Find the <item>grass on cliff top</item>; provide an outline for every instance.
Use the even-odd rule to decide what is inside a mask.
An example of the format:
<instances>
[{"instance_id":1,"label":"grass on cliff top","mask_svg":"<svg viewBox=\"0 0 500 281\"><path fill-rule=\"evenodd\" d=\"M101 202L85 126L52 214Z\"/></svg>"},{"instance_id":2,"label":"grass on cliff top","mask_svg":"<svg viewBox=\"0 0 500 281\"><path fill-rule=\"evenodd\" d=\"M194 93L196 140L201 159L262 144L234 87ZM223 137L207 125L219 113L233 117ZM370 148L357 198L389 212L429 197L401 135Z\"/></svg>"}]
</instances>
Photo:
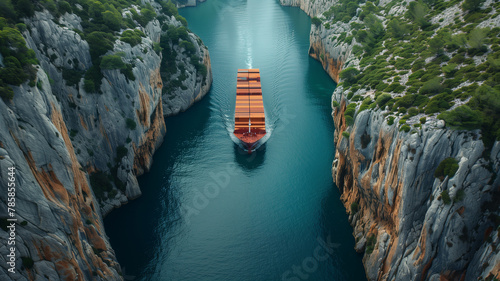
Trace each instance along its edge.
<instances>
[{"instance_id":1,"label":"grass on cliff top","mask_svg":"<svg viewBox=\"0 0 500 281\"><path fill-rule=\"evenodd\" d=\"M30 66L37 63L34 51L27 48L19 32L27 30L22 19L32 17L36 11L48 10L57 19L66 13L74 13L82 19L82 30L74 29L81 37L89 43L92 65L84 74L85 69L79 69L79 64L75 62L70 69L61 69L65 80L69 79L66 85L78 87L80 79L84 76L84 88L86 92L99 93L102 79L101 64L102 56L113 48L114 43L121 30L126 29L121 35L121 40L134 46L140 43L145 34L136 29L137 25L145 26L156 17L162 23L169 16L173 16L185 26L187 26L187 21L179 15L175 4L170 1L157 0L161 7L161 15L157 16L155 9L150 4L137 0L122 1L118 0L103 0L99 1L85 0L75 0L61 1L47 0L35 2L28 0L5 0L0 3L0 52L4 58L5 67L0 70L0 96L4 99L12 99L13 91L8 85L19 85L28 79L31 81L29 86L35 86L36 71ZM133 65L128 64L123 68L119 68L128 80L135 80L132 70ZM58 59L56 54L50 56L51 60ZM154 46L155 51L159 52L159 46ZM48 56L46 47L43 51ZM130 13L123 13L126 9Z\"/></svg>"},{"instance_id":2,"label":"grass on cliff top","mask_svg":"<svg viewBox=\"0 0 500 281\"><path fill-rule=\"evenodd\" d=\"M464 22L459 19L460 14L455 14L455 22L441 28L438 24L430 24L430 16L435 16L449 7L462 2L455 0L443 3L436 1L413 2L409 4L407 13L400 16L390 16L382 22L381 18L374 16L382 9L369 2L362 6L362 11L356 22L351 22L352 30L335 39L345 39L353 36L359 44L353 45L353 53L361 58L359 70L351 67L344 69L340 74L347 98L356 103L354 92L360 89L370 89L375 92L377 106L371 108L387 108L391 114L410 112L409 117L421 114L437 116L453 129L466 130L482 129L484 143L488 147L500 137L500 28L478 28L477 23L498 14L499 5L492 4L484 9L478 8L468 1L463 2ZM344 9L344 18L332 12L349 3L353 6L359 4L356 0L332 6L330 10L323 14L327 20L349 22L353 17ZM400 1L393 1L384 8L386 12ZM487 60L476 65L475 61L482 56ZM458 102L467 103L449 111ZM354 118L356 114L347 114L350 118ZM491 6L496 6L494 11ZM354 123L349 120L348 124Z\"/></svg>"},{"instance_id":3,"label":"grass on cliff top","mask_svg":"<svg viewBox=\"0 0 500 281\"><path fill-rule=\"evenodd\" d=\"M26 31L26 25L23 23L17 23L4 17L0 17L0 52L3 58L3 67L0 68L0 97L5 100L11 100L14 95L13 89L9 85L17 86L23 83L27 80L30 80L30 85L35 87L36 72L37 70L32 66L38 64L38 61L33 50L27 48L26 43L20 32ZM0 15L5 17L6 13L5 10L0 9Z\"/></svg>"}]
</instances>

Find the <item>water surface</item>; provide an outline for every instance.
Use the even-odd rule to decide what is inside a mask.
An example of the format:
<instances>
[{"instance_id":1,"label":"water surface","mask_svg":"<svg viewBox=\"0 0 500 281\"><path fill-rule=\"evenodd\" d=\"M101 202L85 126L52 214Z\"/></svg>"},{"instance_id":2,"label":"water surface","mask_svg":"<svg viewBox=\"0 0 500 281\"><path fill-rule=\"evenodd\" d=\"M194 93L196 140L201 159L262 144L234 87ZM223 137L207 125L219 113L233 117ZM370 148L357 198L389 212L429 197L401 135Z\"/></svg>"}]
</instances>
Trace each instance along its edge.
<instances>
[{"instance_id":1,"label":"water surface","mask_svg":"<svg viewBox=\"0 0 500 281\"><path fill-rule=\"evenodd\" d=\"M333 123L330 114L330 97L335 85L318 62L308 56L310 20L299 8L281 7L276 0L231 1L210 0L193 8L182 9L180 13L188 20L190 29L200 36L210 50L214 80L212 88L208 95L185 113L166 119L167 133L164 143L155 155L151 171L138 179L144 196L113 212L105 219L106 231L127 276L143 280L366 280L360 257L353 249L354 241L345 211L339 199L339 192L332 182L330 167L334 156L333 135ZM270 139L256 153L249 155L238 149L231 139L233 121L237 68L260 68Z\"/></svg>"}]
</instances>

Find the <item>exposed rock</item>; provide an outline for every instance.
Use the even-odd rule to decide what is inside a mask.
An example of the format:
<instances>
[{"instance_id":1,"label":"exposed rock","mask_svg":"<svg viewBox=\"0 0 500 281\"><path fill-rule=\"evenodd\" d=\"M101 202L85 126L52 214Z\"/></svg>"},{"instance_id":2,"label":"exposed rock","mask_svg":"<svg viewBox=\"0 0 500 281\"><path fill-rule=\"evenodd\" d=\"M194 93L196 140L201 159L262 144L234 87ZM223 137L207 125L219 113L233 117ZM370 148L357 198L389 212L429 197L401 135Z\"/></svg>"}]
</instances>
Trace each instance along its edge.
<instances>
[{"instance_id":1,"label":"exposed rock","mask_svg":"<svg viewBox=\"0 0 500 281\"><path fill-rule=\"evenodd\" d=\"M496 250L498 246L498 232L490 217L497 217L498 198L500 183L500 142L495 142L490 155L483 158L484 146L479 131L457 131L446 128L444 121L429 117L422 129L413 134L398 130L398 117L392 125L388 125L384 116L385 111L365 110L354 116L354 125L347 126L344 114L347 104L343 86L338 86L332 96L332 116L334 120L336 153L332 168L332 175L341 193L341 199L345 206L356 238L355 251L364 252L370 237L377 237L372 253L365 253L363 263L369 280L474 280L490 278L500 278L500 253ZM359 59L352 55L352 46L358 44L354 37L350 45L338 42L338 37L345 32L345 36L352 36L350 24L359 21L356 15L349 23L331 22L323 18L323 23L311 28L309 54L320 61L327 72L335 81L339 82L339 72L346 67L359 67ZM434 177L434 172L441 161L449 157L459 160L459 167L454 176L440 179ZM311 16L322 18L321 11L314 10L315 1L285 1L281 4L298 6ZM445 25L451 21L459 6L452 6L430 21ZM397 3L389 10L388 15L403 15L409 2L404 3ZM497 17L492 17L478 26L496 26ZM354 94L374 97L365 89L360 89ZM353 215L350 210L351 203L357 203L360 209ZM417 123L421 116L417 115L406 122L411 125ZM442 199L445 192L450 198L451 203ZM335 1L330 1L323 6L330 8ZM378 5L383 6L392 1L380 1ZM342 135L345 130L349 133L349 138ZM404 77L403 84L409 78Z\"/></svg>"},{"instance_id":2,"label":"exposed rock","mask_svg":"<svg viewBox=\"0 0 500 281\"><path fill-rule=\"evenodd\" d=\"M158 20L154 19L140 29L147 35L136 46L117 40L109 54L120 54L124 63L133 65L132 72L135 79L129 79L118 69L102 71L103 76L100 94L85 92L83 78L75 85L68 85L62 73L68 70L85 72L93 65L88 44L74 29L82 29L81 19L77 15L67 13L56 19L47 11L37 11L33 17L24 20L30 31L23 32L28 47L34 50L39 63L35 87L30 87L27 82L15 88L13 101L0 101L0 181L7 183L7 167L16 167L17 259L16 275L8 274L6 261L8 233L0 228L0 280L122 280L121 270L104 230L102 216L142 194L136 178L151 168L154 151L161 145L166 131L164 116L184 111L194 102L202 98L209 90L212 80L209 54L199 38L190 32L193 43L207 68L205 80L187 60L183 61L191 71L187 80L188 89L169 94L177 96L175 101L168 100L162 93L163 83L160 73L161 55L154 52L154 43L159 42L162 31ZM91 187L89 175L98 171L114 178L112 191L98 193ZM4 213L8 195L4 191L0 195L0 210ZM23 267L21 257L29 257L35 261L32 268ZM181 24L173 17L166 17L170 24Z\"/></svg>"}]
</instances>

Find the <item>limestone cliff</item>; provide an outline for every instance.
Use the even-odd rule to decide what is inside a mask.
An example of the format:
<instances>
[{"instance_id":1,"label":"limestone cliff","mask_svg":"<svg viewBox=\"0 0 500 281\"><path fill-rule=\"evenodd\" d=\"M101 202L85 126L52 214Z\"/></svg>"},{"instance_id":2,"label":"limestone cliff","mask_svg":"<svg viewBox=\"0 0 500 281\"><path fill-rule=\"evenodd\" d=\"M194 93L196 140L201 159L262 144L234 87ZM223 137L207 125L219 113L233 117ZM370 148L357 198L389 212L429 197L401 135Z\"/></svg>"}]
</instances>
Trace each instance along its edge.
<instances>
[{"instance_id":1,"label":"limestone cliff","mask_svg":"<svg viewBox=\"0 0 500 281\"><path fill-rule=\"evenodd\" d=\"M166 132L164 116L182 112L208 92L212 80L208 50L196 35L186 32L189 37L182 46L176 41L169 42L170 46L179 50L173 61L184 64L188 70L183 81L165 92L162 61L166 56L159 47L161 37L168 35L168 26L182 26L180 16L162 15L162 9L156 2L142 1L155 9L158 16L146 22L139 16L129 18L129 25L136 29L121 29L111 41L110 49L102 56L113 60L116 66L102 62L98 88L87 74L94 65L95 59L88 34L84 34L82 25L88 24L76 13L55 13L39 7L33 14L23 20L27 28L21 32L28 48L34 50L39 63L36 67L35 80L11 87L14 93L13 97L0 100L0 179L2 188L6 188L8 167L15 167L16 195L16 274L7 272L8 237L6 216L7 192L0 192L1 227L0 234L0 280L122 280L121 270L104 230L101 216L141 194L136 178L150 168L153 154L160 145ZM126 30L137 30L138 42L133 42L124 36ZM192 44L195 50L189 54L183 52L183 48ZM125 7L122 11L125 19L130 11ZM83 9L78 3L73 9ZM0 56L0 67L4 65Z\"/></svg>"},{"instance_id":2,"label":"limestone cliff","mask_svg":"<svg viewBox=\"0 0 500 281\"><path fill-rule=\"evenodd\" d=\"M334 81L341 82L332 95L332 115L334 119L336 153L331 175L341 192L341 199L345 206L356 238L356 251L364 253L363 262L369 280L497 280L500 276L500 255L497 249L498 243L500 179L496 176L500 173L500 142L488 140L481 130L450 128L440 113L451 111L481 96L481 83L497 88L494 81L477 78L485 69L478 66L498 51L495 42L474 48L471 34L474 26L489 27L493 36L498 23L498 5L486 2L475 12L467 12L462 1L418 6L432 16L418 18L427 32L424 36L418 37L411 24L404 25L411 17L415 22L415 5L407 1L378 1L378 6L368 3L351 10L346 17L344 9L334 9L350 1L328 1L327 8L318 11L315 1L280 1L288 5L300 6L308 15L317 17L311 28L309 54L320 61ZM427 42L448 36L443 26L456 33L448 38L469 38L468 42L458 43L459 50L449 47L419 46L416 40ZM433 107L440 97L421 84L440 76L441 84L436 83L440 91L462 94L461 98L448 97L446 103ZM424 80L415 74L420 69L431 69L433 64L445 69ZM440 175L435 171L448 159L457 163L455 172ZM447 73L449 63L462 56L470 61L452 64L458 71ZM477 74L463 75L459 69L474 66L480 69ZM402 104L413 95L411 112ZM351 73L341 80L339 73L348 67ZM396 36L400 30L401 39L394 40L383 33ZM398 41L405 45L400 51L393 47ZM471 21L476 25L465 28ZM417 97L422 99L422 103L415 102Z\"/></svg>"},{"instance_id":3,"label":"limestone cliff","mask_svg":"<svg viewBox=\"0 0 500 281\"><path fill-rule=\"evenodd\" d=\"M320 14L328 9L334 2L330 0L318 0L314 1L304 0L280 0L280 4L284 6L291 6L298 7L308 14L311 17L318 16L316 15Z\"/></svg>"}]
</instances>

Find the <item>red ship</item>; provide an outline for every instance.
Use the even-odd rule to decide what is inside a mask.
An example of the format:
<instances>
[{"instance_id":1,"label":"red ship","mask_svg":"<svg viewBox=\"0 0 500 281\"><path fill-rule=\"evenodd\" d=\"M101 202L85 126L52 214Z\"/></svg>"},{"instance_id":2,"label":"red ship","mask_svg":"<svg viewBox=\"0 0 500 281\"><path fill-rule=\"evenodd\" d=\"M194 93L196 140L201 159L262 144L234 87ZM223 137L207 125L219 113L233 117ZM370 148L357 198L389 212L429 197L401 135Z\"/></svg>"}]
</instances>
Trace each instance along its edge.
<instances>
[{"instance_id":1,"label":"red ship","mask_svg":"<svg viewBox=\"0 0 500 281\"><path fill-rule=\"evenodd\" d=\"M243 144L250 154L254 148L255 148L261 139L265 136L266 132L264 107L263 103L259 69L238 69L236 97L235 118L235 125L234 134Z\"/></svg>"}]
</instances>

